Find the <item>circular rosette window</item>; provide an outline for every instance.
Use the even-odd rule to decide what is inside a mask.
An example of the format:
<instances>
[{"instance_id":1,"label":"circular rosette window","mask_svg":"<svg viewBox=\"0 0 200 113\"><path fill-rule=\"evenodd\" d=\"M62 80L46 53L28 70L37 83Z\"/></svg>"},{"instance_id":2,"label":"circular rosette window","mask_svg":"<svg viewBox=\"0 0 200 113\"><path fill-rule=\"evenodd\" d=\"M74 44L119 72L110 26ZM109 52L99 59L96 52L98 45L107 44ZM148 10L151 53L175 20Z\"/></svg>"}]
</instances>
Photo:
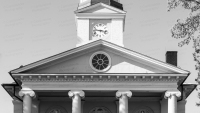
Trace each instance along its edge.
<instances>
[{"instance_id":1,"label":"circular rosette window","mask_svg":"<svg viewBox=\"0 0 200 113\"><path fill-rule=\"evenodd\" d=\"M106 53L102 51L98 51L100 52L97 52L93 54L92 55L90 58L90 65L92 69L98 72L104 72L108 70L110 68L111 64L111 60L110 56Z\"/></svg>"}]
</instances>

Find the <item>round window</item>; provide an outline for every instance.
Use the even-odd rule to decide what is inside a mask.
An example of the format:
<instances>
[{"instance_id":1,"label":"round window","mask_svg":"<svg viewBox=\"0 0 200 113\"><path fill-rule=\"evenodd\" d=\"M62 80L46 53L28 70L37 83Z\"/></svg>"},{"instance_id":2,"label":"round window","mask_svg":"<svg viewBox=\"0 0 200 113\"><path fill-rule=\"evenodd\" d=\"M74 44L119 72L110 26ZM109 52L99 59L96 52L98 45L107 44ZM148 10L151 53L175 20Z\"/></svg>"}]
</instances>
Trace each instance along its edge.
<instances>
[{"instance_id":1,"label":"round window","mask_svg":"<svg viewBox=\"0 0 200 113\"><path fill-rule=\"evenodd\" d=\"M92 69L98 72L102 72L106 71L110 68L111 64L111 60L110 56L106 53L102 51L101 51L94 53L90 58L90 65Z\"/></svg>"}]
</instances>

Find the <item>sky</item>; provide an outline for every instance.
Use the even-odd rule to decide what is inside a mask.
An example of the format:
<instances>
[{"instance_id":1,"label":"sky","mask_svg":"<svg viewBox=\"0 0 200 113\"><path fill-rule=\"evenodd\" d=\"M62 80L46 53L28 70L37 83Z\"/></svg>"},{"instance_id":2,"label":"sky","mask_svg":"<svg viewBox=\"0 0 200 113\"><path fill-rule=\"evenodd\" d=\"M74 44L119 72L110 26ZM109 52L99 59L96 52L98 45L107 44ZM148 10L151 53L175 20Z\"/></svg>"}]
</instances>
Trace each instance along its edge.
<instances>
[{"instance_id":1,"label":"sky","mask_svg":"<svg viewBox=\"0 0 200 113\"><path fill-rule=\"evenodd\" d=\"M0 83L12 83L13 81L8 72L19 67L19 66L28 64L62 52L74 48L76 44L77 40L76 27L74 13L78 6L79 0L0 0L0 77L1 75ZM170 29L171 29L178 19L184 19L189 15L189 11L180 8L167 12L167 0L119 0L123 5L124 9L127 13L125 22L124 41L124 46L127 48L132 50L162 61L165 61L165 55L166 51L178 51L178 67L191 72L190 76L187 78L186 83L196 83L194 79L198 76L194 66L195 64L192 54L194 50L191 42L188 46L178 47L178 42L181 40L177 40L171 37ZM13 112L12 99L2 87L0 87L0 112L11 113ZM198 101L196 89L195 89L187 99L186 108L186 113L200 113L200 108L195 105Z\"/></svg>"}]
</instances>

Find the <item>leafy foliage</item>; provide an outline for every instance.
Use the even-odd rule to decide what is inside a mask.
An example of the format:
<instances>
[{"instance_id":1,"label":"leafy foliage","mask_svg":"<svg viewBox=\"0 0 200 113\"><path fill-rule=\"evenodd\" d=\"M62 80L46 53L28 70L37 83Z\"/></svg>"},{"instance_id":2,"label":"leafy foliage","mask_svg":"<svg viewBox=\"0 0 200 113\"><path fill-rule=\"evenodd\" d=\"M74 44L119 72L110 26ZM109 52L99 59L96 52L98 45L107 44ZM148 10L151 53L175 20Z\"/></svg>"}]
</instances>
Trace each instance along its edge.
<instances>
[{"instance_id":1,"label":"leafy foliage","mask_svg":"<svg viewBox=\"0 0 200 113\"><path fill-rule=\"evenodd\" d=\"M177 21L177 22L173 27L171 30L172 37L177 39L181 39L181 42L177 45L181 47L184 45L188 45L192 40L193 44L193 47L195 50L193 54L194 60L195 61L196 61L195 69L198 70L198 77L199 79L196 79L198 83L200 84L200 81L198 81L200 79L200 0L168 0L168 11L174 9L179 6L183 7L185 9L190 10L190 14L184 21L178 20ZM200 102L196 104L199 106L200 106ZM198 93L199 99L200 97L200 93Z\"/></svg>"}]
</instances>

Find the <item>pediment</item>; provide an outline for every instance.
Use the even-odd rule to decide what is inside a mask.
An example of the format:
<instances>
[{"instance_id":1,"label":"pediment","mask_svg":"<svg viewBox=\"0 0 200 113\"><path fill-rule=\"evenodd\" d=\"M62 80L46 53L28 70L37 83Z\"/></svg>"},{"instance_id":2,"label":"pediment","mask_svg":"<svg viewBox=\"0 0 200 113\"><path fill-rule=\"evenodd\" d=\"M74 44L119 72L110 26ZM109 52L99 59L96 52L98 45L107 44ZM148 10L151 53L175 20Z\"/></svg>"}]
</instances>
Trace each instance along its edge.
<instances>
[{"instance_id":1,"label":"pediment","mask_svg":"<svg viewBox=\"0 0 200 113\"><path fill-rule=\"evenodd\" d=\"M110 69L103 73L155 73L176 74L188 74L189 72L168 64L154 59L138 53L127 49L123 47L119 46L103 40L97 40L97 41L78 47L62 53L53 56L39 61L17 69L16 69L10 72L13 73L64 73L98 73L92 69L89 62L92 54L98 51L103 51L107 53L111 58L111 62L112 62Z\"/></svg>"},{"instance_id":2,"label":"pediment","mask_svg":"<svg viewBox=\"0 0 200 113\"><path fill-rule=\"evenodd\" d=\"M99 3L82 9L80 9L74 12L77 13L101 13L106 14L106 13L110 14L114 13L112 14L125 14L126 12L117 8L113 7L103 3Z\"/></svg>"},{"instance_id":3,"label":"pediment","mask_svg":"<svg viewBox=\"0 0 200 113\"><path fill-rule=\"evenodd\" d=\"M49 63L36 67L30 70L25 71L25 73L98 73L97 71L93 70L90 64L90 58L93 54L94 53L100 51L106 52L111 58L111 66L109 70L104 73L166 73L166 71L157 69L153 67L149 66L137 61L134 59L130 59L123 56L119 54L114 53L107 49L103 47L99 47L98 49L90 50L86 53L82 53L76 54L73 58L73 56L63 58L56 61L53 61Z\"/></svg>"}]
</instances>

